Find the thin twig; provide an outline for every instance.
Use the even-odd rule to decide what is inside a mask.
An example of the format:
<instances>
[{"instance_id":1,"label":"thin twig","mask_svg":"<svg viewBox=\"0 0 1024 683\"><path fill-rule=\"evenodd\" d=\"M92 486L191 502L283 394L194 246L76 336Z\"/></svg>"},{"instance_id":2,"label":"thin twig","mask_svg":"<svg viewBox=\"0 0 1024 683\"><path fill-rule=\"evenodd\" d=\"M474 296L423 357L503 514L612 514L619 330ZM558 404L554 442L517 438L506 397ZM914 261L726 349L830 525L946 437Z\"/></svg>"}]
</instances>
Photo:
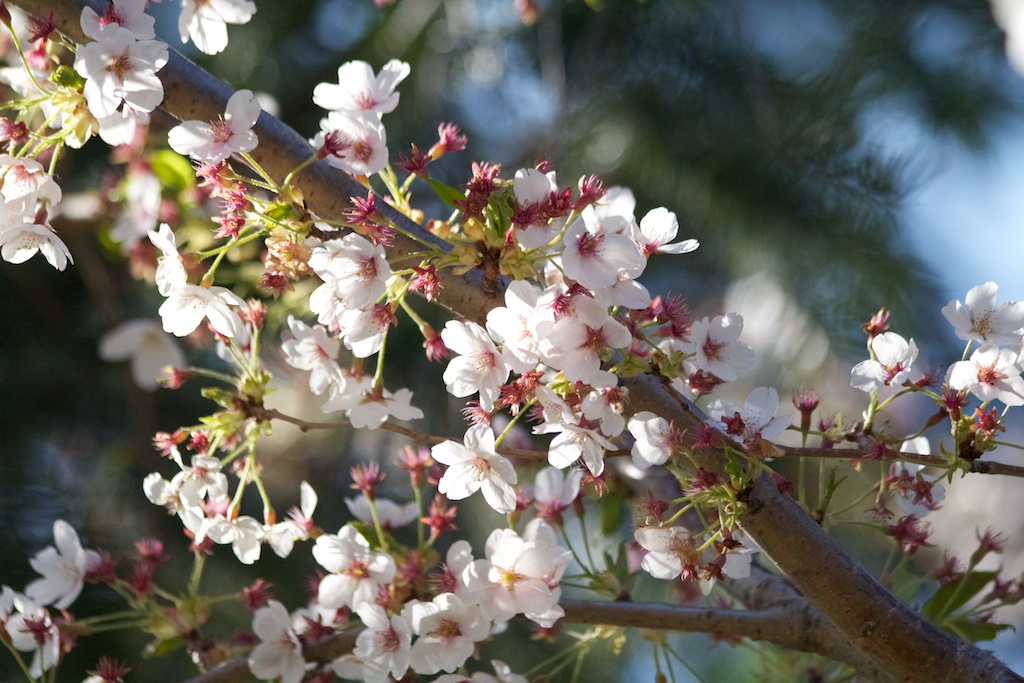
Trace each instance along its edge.
<instances>
[{"instance_id":1,"label":"thin twig","mask_svg":"<svg viewBox=\"0 0 1024 683\"><path fill-rule=\"evenodd\" d=\"M887 454L880 457L876 453L859 448L841 449L805 448L778 446L784 457L802 457L826 459L863 459L883 461L903 461L930 467L946 469L949 462L941 456L933 455L925 455L893 451L891 455ZM970 463L969 472L973 473L1002 475L1016 477L1024 477L1024 467L998 462L975 460Z\"/></svg>"}]
</instances>

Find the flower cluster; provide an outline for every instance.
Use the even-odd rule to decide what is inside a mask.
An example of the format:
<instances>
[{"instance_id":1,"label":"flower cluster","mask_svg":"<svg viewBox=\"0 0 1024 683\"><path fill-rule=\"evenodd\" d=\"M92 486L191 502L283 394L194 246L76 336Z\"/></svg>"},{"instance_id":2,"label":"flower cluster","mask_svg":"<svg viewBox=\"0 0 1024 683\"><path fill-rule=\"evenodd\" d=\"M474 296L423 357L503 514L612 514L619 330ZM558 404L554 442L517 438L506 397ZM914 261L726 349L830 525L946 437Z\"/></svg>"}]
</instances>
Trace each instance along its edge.
<instances>
[{"instance_id":1,"label":"flower cluster","mask_svg":"<svg viewBox=\"0 0 1024 683\"><path fill-rule=\"evenodd\" d=\"M849 383L869 398L862 422L844 428L838 415L811 427L818 394L797 393L800 427L780 406L776 388L758 386L734 403L729 385L756 366L754 350L742 340L743 318L735 311L693 319L682 298L652 296L641 280L651 258L675 258L699 248L696 239L677 240L680 218L665 206L639 213L633 192L586 176L566 188L548 160L505 176L496 164L476 163L466 183L454 188L431 176L433 160L466 147L466 137L452 124L443 124L427 153L414 146L396 165L409 175L401 181L390 163L383 115L395 111L410 65L392 59L377 72L366 62L347 62L338 69L338 83L319 83L311 100L327 112L302 164L279 175L263 168L257 133L269 117L253 91L234 92L215 121L184 121L169 130L163 158L141 152L150 115L165 97L160 72L170 61L143 0L114 0L102 15L86 7L80 25L88 40L63 67L46 31L35 28L26 54L14 29L14 53L25 69L3 69L0 78L23 96L17 122L2 121L9 152L0 156L0 256L14 264L40 253L58 271L72 262L69 250L50 225L62 196L53 176L57 152L97 136L114 146L129 169L115 191L127 206L109 231L135 276L152 284L163 299L155 319L133 319L105 335L98 351L106 361L131 360L133 378L145 390L199 380L216 409L193 424L153 438L168 473L152 472L141 482L145 497L179 519L200 571L203 556L224 545L246 566L260 562L265 547L287 559L305 542L320 569L310 604L291 611L260 582L239 594L253 612L251 632L234 640L255 678L293 683L329 674L375 683L446 673L436 681L490 681L489 673L463 674L479 645L520 615L550 634L564 615L561 587L571 561L577 562L583 587L617 600L630 598L637 571L709 593L718 579L747 577L756 547L739 525L755 478L768 471L780 492L794 487L769 469L788 454L777 442L788 429L828 450L838 443L856 447L854 466L882 460L870 518L905 556L928 544L929 526L921 519L944 501L942 477L967 468L994 445L1006 416L989 403L1024 406L1024 303L995 304L996 284L981 284L942 312L968 346L940 382L930 372L914 376L918 346L889 329L884 310L866 324L868 358L854 365ZM207 610L154 587L163 548L142 543L129 579L118 579L110 556L84 549L72 527L58 521L54 544L30 560L40 577L19 594L5 585L0 593L0 640L36 658L22 667L35 677L55 666L67 648L65 614L89 577L106 581L121 593L159 643L196 631ZM358 497L344 501L354 520L327 534L313 520L322 492L303 480L297 507L280 520L265 482L262 440L282 421L307 429L387 429L427 445L351 468ZM456 438L416 431L402 423L424 418L408 385L398 387L385 360L395 326L421 334L428 360L448 362L436 372L451 397L464 400L467 424ZM247 23L257 9L250 0L183 0L178 32L202 51L213 55L227 46L227 25ZM640 488L623 552L593 553L585 505L621 481ZM303 195L300 171L320 161L341 171L363 191L340 216L317 216ZM448 319L438 332L418 307L444 297L445 282L472 273L493 304L472 319ZM480 558L465 539L452 542L442 561L437 545L475 493L508 524L490 532ZM939 412L912 436L896 435L877 415L900 397L920 393L935 401ZM692 420L686 424L632 402L638 376L662 386ZM267 400L288 380L316 398L320 420L309 421ZM359 622L351 653L315 662L306 647ZM408 472L415 499L403 505L378 494L392 464ZM447 218L427 220L411 203L412 189L424 185L451 209ZM932 456L924 431L948 419L954 448ZM822 469L815 515L822 522L841 478ZM645 474L678 479L677 493L660 500L645 485ZM1024 595L991 575L997 593L978 616ZM184 164L180 197L166 197L160 179ZM121 680L124 668L108 660L95 680ZM796 496L812 510L802 465ZM526 680L494 662L500 683ZM209 354L183 350L175 338L185 338ZM570 549L577 525L586 553Z\"/></svg>"}]
</instances>

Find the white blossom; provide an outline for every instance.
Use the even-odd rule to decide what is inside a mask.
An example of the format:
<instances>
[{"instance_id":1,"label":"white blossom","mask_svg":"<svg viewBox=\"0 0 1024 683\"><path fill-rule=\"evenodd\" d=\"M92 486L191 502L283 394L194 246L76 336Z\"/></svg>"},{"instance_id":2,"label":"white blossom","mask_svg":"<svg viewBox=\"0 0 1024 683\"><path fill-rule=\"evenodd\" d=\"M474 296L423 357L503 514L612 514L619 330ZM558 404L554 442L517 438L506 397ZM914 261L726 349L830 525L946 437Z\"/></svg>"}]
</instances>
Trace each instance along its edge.
<instances>
[{"instance_id":1,"label":"white blossom","mask_svg":"<svg viewBox=\"0 0 1024 683\"><path fill-rule=\"evenodd\" d=\"M138 111L151 112L163 101L164 93L163 86L156 74L168 61L167 45L157 40L139 40L132 31L117 24L109 24L95 34L95 41L80 46L76 54L74 69L86 79L83 94L88 104L89 110L97 119L114 115L122 105Z\"/></svg>"},{"instance_id":2,"label":"white blossom","mask_svg":"<svg viewBox=\"0 0 1024 683\"><path fill-rule=\"evenodd\" d=\"M942 310L942 314L954 327L956 335L960 339L999 345L1020 344L1022 340L1022 328L1024 328L1024 302L1005 302L995 305L995 300L998 287L995 283L990 281L976 286L969 290L965 298L965 304L955 300L948 303Z\"/></svg>"},{"instance_id":3,"label":"white blossom","mask_svg":"<svg viewBox=\"0 0 1024 683\"><path fill-rule=\"evenodd\" d=\"M363 662L362 679L368 683L384 683L392 679L401 680L409 668L411 637L411 628L405 616L398 614L389 616L380 606L370 603L361 603L355 610L365 628L357 637L353 655Z\"/></svg>"},{"instance_id":4,"label":"white blossom","mask_svg":"<svg viewBox=\"0 0 1024 683\"><path fill-rule=\"evenodd\" d=\"M918 349L913 339L907 340L894 332L885 332L871 339L870 346L875 358L860 362L851 370L851 386L866 392L886 387L898 387L909 375L912 364L918 354Z\"/></svg>"},{"instance_id":5,"label":"white blossom","mask_svg":"<svg viewBox=\"0 0 1024 683\"><path fill-rule=\"evenodd\" d=\"M956 362L947 371L946 381L952 389L968 391L984 403L993 400L999 400L1007 406L1015 406L1024 405L1024 379L1020 376L1023 369L1021 363L1021 350L1019 346L999 348L993 344L987 344L974 351L968 360Z\"/></svg>"},{"instance_id":6,"label":"white blossom","mask_svg":"<svg viewBox=\"0 0 1024 683\"><path fill-rule=\"evenodd\" d=\"M348 112L355 114L362 112L371 112L379 117L383 114L392 112L399 104L399 93L395 92L396 86L410 74L409 64L393 58L381 70L379 75L375 75L370 65L362 61L349 61L338 68L338 84L320 83L313 90L313 100L316 105L326 110Z\"/></svg>"},{"instance_id":7,"label":"white blossom","mask_svg":"<svg viewBox=\"0 0 1024 683\"><path fill-rule=\"evenodd\" d=\"M438 491L452 500L460 500L468 497L477 491L481 491L488 504L499 513L510 513L515 510L516 496L513 485L517 483L516 471L508 460L495 452L495 436L488 425L473 425L466 432L463 444L453 441L446 441L432 447L431 454L435 461L448 466L438 485Z\"/></svg>"},{"instance_id":8,"label":"white blossom","mask_svg":"<svg viewBox=\"0 0 1024 683\"><path fill-rule=\"evenodd\" d=\"M31 599L42 604L51 604L58 609L66 609L75 601L83 589L85 573L101 559L95 551L83 549L77 533L71 525L62 520L56 520L53 526L54 539L56 547L50 546L36 554L30 561L32 568L43 576L28 584L24 593Z\"/></svg>"},{"instance_id":9,"label":"white blossom","mask_svg":"<svg viewBox=\"0 0 1024 683\"><path fill-rule=\"evenodd\" d=\"M208 122L194 120L186 121L172 128L168 133L168 144L175 151L196 160L213 164L227 159L233 154L250 152L258 145L258 139L252 128L256 123L262 110L256 96L250 90L239 90L231 95L227 103L225 114L216 121Z\"/></svg>"},{"instance_id":10,"label":"white blossom","mask_svg":"<svg viewBox=\"0 0 1024 683\"><path fill-rule=\"evenodd\" d=\"M476 644L487 637L490 625L478 606L465 604L453 593L444 593L435 597L432 602L410 601L402 612L412 629L419 637L413 644L410 653L410 666L415 672L426 675L442 671L451 672L462 666L472 654Z\"/></svg>"},{"instance_id":11,"label":"white blossom","mask_svg":"<svg viewBox=\"0 0 1024 683\"><path fill-rule=\"evenodd\" d=\"M245 329L241 320L231 307L244 307L246 302L226 288L218 286L206 287L188 284L183 284L170 292L168 298L157 311L162 318L164 330L179 337L187 336L196 330L204 319L208 319L211 327L220 334L228 338L239 337L245 334Z\"/></svg>"},{"instance_id":12,"label":"white blossom","mask_svg":"<svg viewBox=\"0 0 1024 683\"><path fill-rule=\"evenodd\" d=\"M441 337L447 347L458 355L451 359L443 375L443 379L450 394L460 398L479 392L481 405L484 410L490 411L499 397L501 387L509 377L510 372L498 350L484 328L471 322L448 321L441 333Z\"/></svg>"},{"instance_id":13,"label":"white blossom","mask_svg":"<svg viewBox=\"0 0 1024 683\"><path fill-rule=\"evenodd\" d=\"M689 360L698 369L711 374L726 382L736 381L738 372L749 370L754 367L754 352L748 345L738 340L743 328L742 316L737 313L730 313L724 316L717 316L712 320L705 318L693 323L689 340L682 343L680 347L683 352L693 356Z\"/></svg>"},{"instance_id":14,"label":"white blossom","mask_svg":"<svg viewBox=\"0 0 1024 683\"><path fill-rule=\"evenodd\" d=\"M292 626L292 619L283 605L276 600L270 600L267 605L257 610L253 620L253 631L261 641L252 651L248 659L248 665L253 676L262 680L275 680L280 678L281 683L300 683L305 674L307 665L302 653L302 646Z\"/></svg>"},{"instance_id":15,"label":"white blossom","mask_svg":"<svg viewBox=\"0 0 1024 683\"><path fill-rule=\"evenodd\" d=\"M182 0L182 9L179 17L178 28L182 43L187 43L190 39L200 51L210 55L222 52L228 44L227 24L246 24L256 12L256 5L249 0Z\"/></svg>"},{"instance_id":16,"label":"white blossom","mask_svg":"<svg viewBox=\"0 0 1024 683\"><path fill-rule=\"evenodd\" d=\"M388 553L372 550L368 541L351 525L346 525L336 534L324 534L318 537L312 551L315 560L330 573L321 580L318 590L318 602L324 608L335 609L345 606L353 609L363 603L374 602L378 587L391 581L396 571L395 561Z\"/></svg>"},{"instance_id":17,"label":"white blossom","mask_svg":"<svg viewBox=\"0 0 1024 683\"><path fill-rule=\"evenodd\" d=\"M159 322L147 319L128 320L105 334L99 341L99 357L108 362L129 360L131 364L131 373L136 386L146 391L154 391L159 385L157 380L164 367L182 368L185 364L185 357L180 347L171 336L164 332Z\"/></svg>"}]
</instances>

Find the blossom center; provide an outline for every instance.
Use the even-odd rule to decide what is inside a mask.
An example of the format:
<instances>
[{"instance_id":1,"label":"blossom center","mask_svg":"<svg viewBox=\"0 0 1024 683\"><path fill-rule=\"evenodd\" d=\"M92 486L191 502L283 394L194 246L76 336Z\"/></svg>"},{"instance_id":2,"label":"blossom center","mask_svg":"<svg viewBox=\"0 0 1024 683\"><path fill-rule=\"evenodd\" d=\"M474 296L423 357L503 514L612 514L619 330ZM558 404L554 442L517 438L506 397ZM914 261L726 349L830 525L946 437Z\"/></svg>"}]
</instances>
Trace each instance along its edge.
<instances>
[{"instance_id":1,"label":"blossom center","mask_svg":"<svg viewBox=\"0 0 1024 683\"><path fill-rule=\"evenodd\" d=\"M343 571L342 573L350 577L357 579L365 579L370 576L368 566L365 560L353 560Z\"/></svg>"},{"instance_id":2,"label":"blossom center","mask_svg":"<svg viewBox=\"0 0 1024 683\"><path fill-rule=\"evenodd\" d=\"M888 386L900 374L906 369L901 361L897 361L896 363L890 366L884 365L882 367L884 371L884 384Z\"/></svg>"},{"instance_id":3,"label":"blossom center","mask_svg":"<svg viewBox=\"0 0 1024 683\"><path fill-rule=\"evenodd\" d=\"M996 370L994 365L992 366L979 368L978 373L978 381L983 384L989 385L993 385L1000 380L1005 378L1004 374Z\"/></svg>"},{"instance_id":4,"label":"blossom center","mask_svg":"<svg viewBox=\"0 0 1024 683\"><path fill-rule=\"evenodd\" d=\"M517 584L527 577L522 574L517 572L513 569L503 569L499 568L499 572L498 583L504 587L510 589L514 589Z\"/></svg>"},{"instance_id":5,"label":"blossom center","mask_svg":"<svg viewBox=\"0 0 1024 683\"><path fill-rule=\"evenodd\" d=\"M214 142L221 144L225 144L234 136L229 122L222 116L216 121L210 123L210 133Z\"/></svg>"},{"instance_id":6,"label":"blossom center","mask_svg":"<svg viewBox=\"0 0 1024 683\"><path fill-rule=\"evenodd\" d=\"M127 74L134 69L127 51L122 55L112 56L105 70L111 73L119 80L123 81Z\"/></svg>"},{"instance_id":7,"label":"blossom center","mask_svg":"<svg viewBox=\"0 0 1024 683\"><path fill-rule=\"evenodd\" d=\"M377 105L377 101L367 92L360 92L355 98L355 103L358 109L363 110L370 110Z\"/></svg>"},{"instance_id":8,"label":"blossom center","mask_svg":"<svg viewBox=\"0 0 1024 683\"><path fill-rule=\"evenodd\" d=\"M704 355L708 360L719 361L721 360L721 353L726 345L724 342L713 339L709 336L702 344L701 349Z\"/></svg>"},{"instance_id":9,"label":"blossom center","mask_svg":"<svg viewBox=\"0 0 1024 683\"><path fill-rule=\"evenodd\" d=\"M993 330L992 319L992 311L988 311L976 319L972 317L972 330L979 334L982 338L986 338L987 334Z\"/></svg>"},{"instance_id":10,"label":"blossom center","mask_svg":"<svg viewBox=\"0 0 1024 683\"><path fill-rule=\"evenodd\" d=\"M587 232L585 232L578 241L578 250L581 258L588 258L598 256L601 252L604 235Z\"/></svg>"},{"instance_id":11,"label":"blossom center","mask_svg":"<svg viewBox=\"0 0 1024 683\"><path fill-rule=\"evenodd\" d=\"M392 653L400 650L401 646L401 639L396 631L393 627L382 631L377 631L375 639L378 652L383 652Z\"/></svg>"},{"instance_id":12,"label":"blossom center","mask_svg":"<svg viewBox=\"0 0 1024 683\"><path fill-rule=\"evenodd\" d=\"M374 258L370 257L359 262L356 271L356 277L363 281L369 281L375 279L377 276L377 266Z\"/></svg>"},{"instance_id":13,"label":"blossom center","mask_svg":"<svg viewBox=\"0 0 1024 683\"><path fill-rule=\"evenodd\" d=\"M445 640L451 640L462 635L459 622L449 619L440 619L437 627L430 635L437 636Z\"/></svg>"},{"instance_id":14,"label":"blossom center","mask_svg":"<svg viewBox=\"0 0 1024 683\"><path fill-rule=\"evenodd\" d=\"M603 328L593 328L589 326L585 326L585 338L583 344L580 345L580 348L590 349L594 351L601 351L607 346L603 336Z\"/></svg>"},{"instance_id":15,"label":"blossom center","mask_svg":"<svg viewBox=\"0 0 1024 683\"><path fill-rule=\"evenodd\" d=\"M352 143L352 156L364 164L368 164L373 155L374 149L372 145L366 138L361 140L357 140Z\"/></svg>"},{"instance_id":16,"label":"blossom center","mask_svg":"<svg viewBox=\"0 0 1024 683\"><path fill-rule=\"evenodd\" d=\"M725 425L727 434L735 436L741 436L744 434L746 427L745 423L739 412L735 412L733 417L722 417L721 422Z\"/></svg>"}]
</instances>

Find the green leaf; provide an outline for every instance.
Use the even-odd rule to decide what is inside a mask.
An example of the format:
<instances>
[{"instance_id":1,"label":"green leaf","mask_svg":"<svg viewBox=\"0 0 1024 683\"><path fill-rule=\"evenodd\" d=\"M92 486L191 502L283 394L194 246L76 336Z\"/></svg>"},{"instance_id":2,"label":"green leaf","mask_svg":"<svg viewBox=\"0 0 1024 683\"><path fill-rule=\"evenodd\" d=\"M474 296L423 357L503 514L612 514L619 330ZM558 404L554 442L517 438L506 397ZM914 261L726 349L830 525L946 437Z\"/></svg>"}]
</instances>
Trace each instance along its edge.
<instances>
[{"instance_id":1,"label":"green leaf","mask_svg":"<svg viewBox=\"0 0 1024 683\"><path fill-rule=\"evenodd\" d=\"M164 149L151 155L150 159L151 169L165 189L179 192L194 186L195 182L195 175L190 162L186 159L172 150Z\"/></svg>"},{"instance_id":2,"label":"green leaf","mask_svg":"<svg viewBox=\"0 0 1024 683\"><path fill-rule=\"evenodd\" d=\"M620 495L609 493L604 496L600 499L601 507L601 532L604 537L613 535L620 527L624 517L623 510L624 506Z\"/></svg>"},{"instance_id":3,"label":"green leaf","mask_svg":"<svg viewBox=\"0 0 1024 683\"><path fill-rule=\"evenodd\" d=\"M1011 628L1011 624L972 621L962 617L948 621L945 625L946 630L958 637L969 642L974 643L993 640L1001 631Z\"/></svg>"},{"instance_id":4,"label":"green leaf","mask_svg":"<svg viewBox=\"0 0 1024 683\"><path fill-rule=\"evenodd\" d=\"M425 179L440 199L454 208L458 208L454 202L464 200L465 196L463 192L455 188L439 182L430 178Z\"/></svg>"},{"instance_id":5,"label":"green leaf","mask_svg":"<svg viewBox=\"0 0 1024 683\"><path fill-rule=\"evenodd\" d=\"M143 656L147 658L153 658L162 657L184 647L185 643L183 639L178 638L155 640L146 645L143 651Z\"/></svg>"},{"instance_id":6,"label":"green leaf","mask_svg":"<svg viewBox=\"0 0 1024 683\"><path fill-rule=\"evenodd\" d=\"M961 579L944 584L923 605L921 612L925 617L934 622L939 622L956 611L974 597L998 574L994 571L976 571L964 575Z\"/></svg>"}]
</instances>

